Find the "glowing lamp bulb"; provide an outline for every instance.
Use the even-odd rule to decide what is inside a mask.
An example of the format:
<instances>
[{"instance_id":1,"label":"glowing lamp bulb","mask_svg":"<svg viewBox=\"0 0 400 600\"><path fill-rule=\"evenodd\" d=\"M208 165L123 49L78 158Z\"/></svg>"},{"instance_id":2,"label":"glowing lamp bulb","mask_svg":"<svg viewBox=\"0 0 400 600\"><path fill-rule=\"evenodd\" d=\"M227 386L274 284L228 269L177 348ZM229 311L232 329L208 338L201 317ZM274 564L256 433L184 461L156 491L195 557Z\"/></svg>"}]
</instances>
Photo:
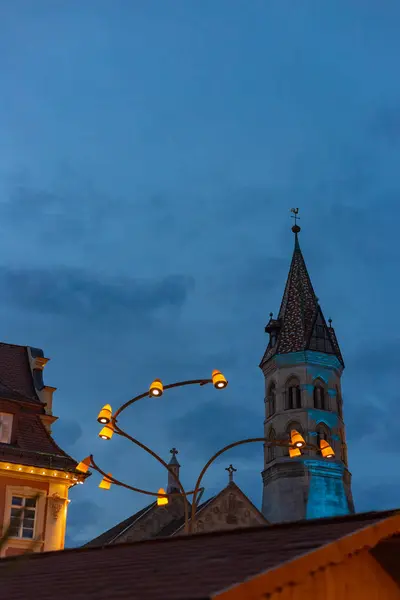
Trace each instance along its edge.
<instances>
[{"instance_id":1,"label":"glowing lamp bulb","mask_svg":"<svg viewBox=\"0 0 400 600\"><path fill-rule=\"evenodd\" d=\"M295 458L301 456L301 452L299 448L295 447L293 448L289 447L289 454L290 458Z\"/></svg>"},{"instance_id":2,"label":"glowing lamp bulb","mask_svg":"<svg viewBox=\"0 0 400 600\"><path fill-rule=\"evenodd\" d=\"M321 454L324 458L331 459L329 458L334 458L335 454L333 449L326 440L321 439L319 443L320 447Z\"/></svg>"},{"instance_id":3,"label":"glowing lamp bulb","mask_svg":"<svg viewBox=\"0 0 400 600\"><path fill-rule=\"evenodd\" d=\"M168 497L164 496L158 496L157 499L157 505L159 506L163 506L168 504ZM158 491L158 494L165 494L165 490L162 488L161 487Z\"/></svg>"},{"instance_id":4,"label":"glowing lamp bulb","mask_svg":"<svg viewBox=\"0 0 400 600\"><path fill-rule=\"evenodd\" d=\"M297 448L301 448L306 445L305 444L305 440L304 439L299 432L295 430L291 430L291 444Z\"/></svg>"},{"instance_id":5,"label":"glowing lamp bulb","mask_svg":"<svg viewBox=\"0 0 400 600\"><path fill-rule=\"evenodd\" d=\"M91 464L91 461L90 456L89 456L84 459L77 465L76 470L81 472L86 474Z\"/></svg>"},{"instance_id":6,"label":"glowing lamp bulb","mask_svg":"<svg viewBox=\"0 0 400 600\"><path fill-rule=\"evenodd\" d=\"M225 388L228 384L227 380L226 379L222 373L218 370L214 370L212 373L212 382L215 388L217 389L221 389Z\"/></svg>"},{"instance_id":7,"label":"glowing lamp bulb","mask_svg":"<svg viewBox=\"0 0 400 600\"><path fill-rule=\"evenodd\" d=\"M111 439L114 432L113 426L109 423L102 428L99 434L99 437L104 440L109 440Z\"/></svg>"},{"instance_id":8,"label":"glowing lamp bulb","mask_svg":"<svg viewBox=\"0 0 400 600\"><path fill-rule=\"evenodd\" d=\"M111 421L112 413L112 409L110 404L106 404L101 410L98 415L97 420L99 423L103 424L107 424Z\"/></svg>"},{"instance_id":9,"label":"glowing lamp bulb","mask_svg":"<svg viewBox=\"0 0 400 600\"><path fill-rule=\"evenodd\" d=\"M162 396L164 390L163 385L160 379L155 379L150 386L149 391L149 395L154 397L158 397Z\"/></svg>"},{"instance_id":10,"label":"glowing lamp bulb","mask_svg":"<svg viewBox=\"0 0 400 600\"><path fill-rule=\"evenodd\" d=\"M111 473L107 473L107 474L101 481L98 487L101 489L109 490L111 486L112 482L110 478L112 475Z\"/></svg>"}]
</instances>

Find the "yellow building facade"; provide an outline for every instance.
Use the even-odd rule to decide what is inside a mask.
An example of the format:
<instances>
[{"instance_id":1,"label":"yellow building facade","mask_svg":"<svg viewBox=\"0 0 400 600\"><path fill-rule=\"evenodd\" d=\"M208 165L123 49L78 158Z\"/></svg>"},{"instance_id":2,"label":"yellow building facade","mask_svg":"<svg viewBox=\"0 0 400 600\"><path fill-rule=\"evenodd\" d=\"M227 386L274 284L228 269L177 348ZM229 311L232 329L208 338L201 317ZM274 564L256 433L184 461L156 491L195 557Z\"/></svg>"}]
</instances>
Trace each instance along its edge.
<instances>
[{"instance_id":1,"label":"yellow building facade","mask_svg":"<svg viewBox=\"0 0 400 600\"><path fill-rule=\"evenodd\" d=\"M85 475L76 471L77 463L56 444L51 435L51 427L56 419L52 412L52 399L55 388L43 384L43 369L48 361L40 349L0 343L0 526L2 539L0 557L10 556L31 552L39 552L64 549L64 544L70 488L84 481Z\"/></svg>"}]
</instances>

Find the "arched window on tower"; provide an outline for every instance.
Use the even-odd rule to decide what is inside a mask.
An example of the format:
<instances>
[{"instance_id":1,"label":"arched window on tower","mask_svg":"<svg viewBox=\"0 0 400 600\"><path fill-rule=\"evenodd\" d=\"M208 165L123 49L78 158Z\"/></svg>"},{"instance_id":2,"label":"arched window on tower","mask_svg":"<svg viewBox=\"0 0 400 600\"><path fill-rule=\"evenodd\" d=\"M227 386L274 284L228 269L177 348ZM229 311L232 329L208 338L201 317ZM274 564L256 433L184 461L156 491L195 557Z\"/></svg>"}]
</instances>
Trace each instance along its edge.
<instances>
[{"instance_id":1,"label":"arched window on tower","mask_svg":"<svg viewBox=\"0 0 400 600\"><path fill-rule=\"evenodd\" d=\"M286 383L285 396L285 409L288 410L292 409L301 408L301 391L299 381L295 378L291 377Z\"/></svg>"},{"instance_id":2,"label":"arched window on tower","mask_svg":"<svg viewBox=\"0 0 400 600\"><path fill-rule=\"evenodd\" d=\"M340 437L339 435L340 441L340 456L341 460L345 465L347 468L347 445L346 447L344 432L340 430Z\"/></svg>"},{"instance_id":3,"label":"arched window on tower","mask_svg":"<svg viewBox=\"0 0 400 600\"><path fill-rule=\"evenodd\" d=\"M324 385L321 381L317 380L315 383L313 393L314 404L314 408L322 410L327 410L326 393Z\"/></svg>"},{"instance_id":4,"label":"arched window on tower","mask_svg":"<svg viewBox=\"0 0 400 600\"><path fill-rule=\"evenodd\" d=\"M273 382L269 385L267 398L268 404L268 417L271 417L276 411L276 387L274 382Z\"/></svg>"},{"instance_id":5,"label":"arched window on tower","mask_svg":"<svg viewBox=\"0 0 400 600\"><path fill-rule=\"evenodd\" d=\"M321 440L325 440L329 442L330 444L331 433L329 427L323 423L319 423L317 426L316 430L317 436L317 445L319 449L320 442Z\"/></svg>"},{"instance_id":6,"label":"arched window on tower","mask_svg":"<svg viewBox=\"0 0 400 600\"><path fill-rule=\"evenodd\" d=\"M335 388L336 392L336 396L337 410L338 414L341 419L343 419L342 400L341 394L340 393L339 386L336 385Z\"/></svg>"},{"instance_id":7,"label":"arched window on tower","mask_svg":"<svg viewBox=\"0 0 400 600\"><path fill-rule=\"evenodd\" d=\"M269 462L273 461L276 457L276 447L274 446L268 446L267 453L267 462ZM269 442L274 442L276 439L276 435L275 431L272 427L269 432L268 439Z\"/></svg>"}]
</instances>

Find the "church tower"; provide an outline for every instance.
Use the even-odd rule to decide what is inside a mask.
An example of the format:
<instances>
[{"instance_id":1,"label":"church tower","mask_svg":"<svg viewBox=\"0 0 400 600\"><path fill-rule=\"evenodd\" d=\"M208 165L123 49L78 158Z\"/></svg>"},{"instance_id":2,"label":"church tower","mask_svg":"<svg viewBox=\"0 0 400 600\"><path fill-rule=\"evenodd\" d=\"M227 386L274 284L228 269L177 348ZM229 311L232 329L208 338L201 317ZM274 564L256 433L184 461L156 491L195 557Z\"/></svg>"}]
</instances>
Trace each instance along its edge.
<instances>
[{"instance_id":1,"label":"church tower","mask_svg":"<svg viewBox=\"0 0 400 600\"><path fill-rule=\"evenodd\" d=\"M272 312L265 330L269 335L269 341L260 365L265 378L265 398L266 416L264 424L265 437L270 440L279 439L289 439L289 432L294 429L300 432L308 444L319 446L320 439L327 439L335 452L335 458L324 459L319 452L310 449L303 452L301 457L290 459L287 448L265 448L264 456L262 513L269 522L281 522L341 515L354 512L351 490L351 475L348 469L341 387L341 377L344 367L344 363L331 320L327 324L312 285L300 247L298 236L300 228L296 223L292 229L295 237L294 250L286 285L278 316L274 319Z\"/></svg>"}]
</instances>

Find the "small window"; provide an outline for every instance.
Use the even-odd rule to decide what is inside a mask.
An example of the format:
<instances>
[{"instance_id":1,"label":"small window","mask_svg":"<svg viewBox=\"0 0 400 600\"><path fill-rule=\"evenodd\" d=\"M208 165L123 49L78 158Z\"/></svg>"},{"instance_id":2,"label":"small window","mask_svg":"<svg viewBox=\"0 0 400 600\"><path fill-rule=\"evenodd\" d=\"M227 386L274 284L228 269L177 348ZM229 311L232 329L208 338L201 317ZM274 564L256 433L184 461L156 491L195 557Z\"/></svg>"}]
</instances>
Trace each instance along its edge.
<instances>
[{"instance_id":1,"label":"small window","mask_svg":"<svg viewBox=\"0 0 400 600\"><path fill-rule=\"evenodd\" d=\"M288 389L288 408L290 409L301 408L301 393L300 386L298 385L293 385L295 386L290 386Z\"/></svg>"},{"instance_id":2,"label":"small window","mask_svg":"<svg viewBox=\"0 0 400 600\"><path fill-rule=\"evenodd\" d=\"M274 347L276 343L276 333L274 332L272 333L271 334L270 339L270 343L271 347Z\"/></svg>"},{"instance_id":3,"label":"small window","mask_svg":"<svg viewBox=\"0 0 400 600\"><path fill-rule=\"evenodd\" d=\"M276 446L272 445L268 447L267 456L267 462L269 462L273 461L276 457ZM268 440L270 442L275 442L276 438L276 436L275 432L272 428L269 433Z\"/></svg>"},{"instance_id":4,"label":"small window","mask_svg":"<svg viewBox=\"0 0 400 600\"><path fill-rule=\"evenodd\" d=\"M325 410L326 403L325 398L325 389L320 385L316 385L314 388L313 397L314 395L314 406L316 409Z\"/></svg>"},{"instance_id":5,"label":"small window","mask_svg":"<svg viewBox=\"0 0 400 600\"><path fill-rule=\"evenodd\" d=\"M11 438L13 419L13 415L8 413L0 413L0 443L4 443L9 444L11 443Z\"/></svg>"},{"instance_id":6,"label":"small window","mask_svg":"<svg viewBox=\"0 0 400 600\"><path fill-rule=\"evenodd\" d=\"M10 536L27 539L33 539L34 535L34 528L36 512L36 499L27 497L13 496L12 499L10 519Z\"/></svg>"},{"instance_id":7,"label":"small window","mask_svg":"<svg viewBox=\"0 0 400 600\"><path fill-rule=\"evenodd\" d=\"M330 438L330 431L328 427L321 423L322 424L319 424L316 431L317 433L317 446L319 447L321 439L329 442Z\"/></svg>"},{"instance_id":8,"label":"small window","mask_svg":"<svg viewBox=\"0 0 400 600\"><path fill-rule=\"evenodd\" d=\"M296 378L292 378L286 383L285 398L285 409L288 410L292 409L301 408L301 391L300 387L299 382Z\"/></svg>"},{"instance_id":9,"label":"small window","mask_svg":"<svg viewBox=\"0 0 400 600\"><path fill-rule=\"evenodd\" d=\"M276 413L276 388L274 383L272 383L269 389L268 394L268 415L269 417Z\"/></svg>"},{"instance_id":10,"label":"small window","mask_svg":"<svg viewBox=\"0 0 400 600\"><path fill-rule=\"evenodd\" d=\"M343 419L343 418L342 399L340 394L338 386L336 386L336 394L337 410L338 414L341 419Z\"/></svg>"}]
</instances>

